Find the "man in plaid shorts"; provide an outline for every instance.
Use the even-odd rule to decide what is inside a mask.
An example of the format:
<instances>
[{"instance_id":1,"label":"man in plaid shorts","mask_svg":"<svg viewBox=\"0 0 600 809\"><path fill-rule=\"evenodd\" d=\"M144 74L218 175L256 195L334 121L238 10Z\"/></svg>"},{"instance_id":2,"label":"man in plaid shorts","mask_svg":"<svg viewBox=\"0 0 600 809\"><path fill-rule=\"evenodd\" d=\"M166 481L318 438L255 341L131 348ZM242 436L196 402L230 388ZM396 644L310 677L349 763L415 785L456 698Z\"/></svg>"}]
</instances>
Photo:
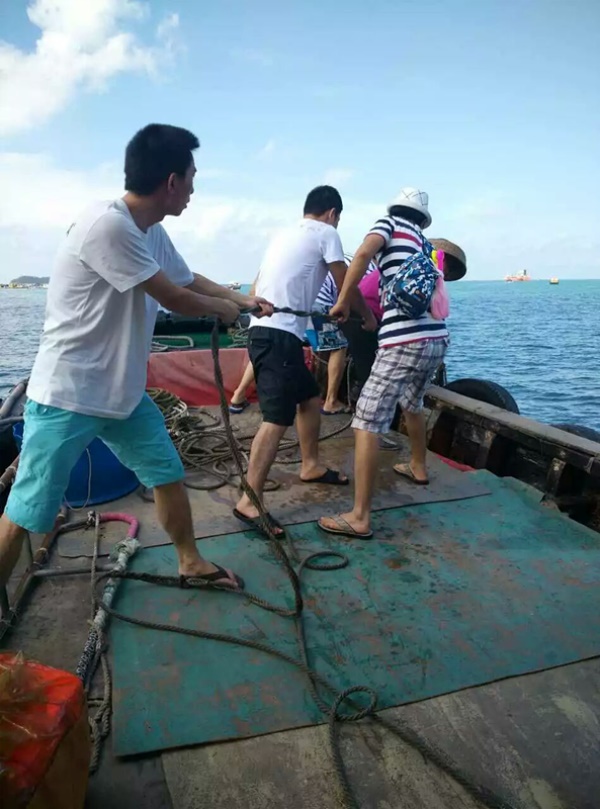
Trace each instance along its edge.
<instances>
[{"instance_id":1,"label":"man in plaid shorts","mask_svg":"<svg viewBox=\"0 0 600 809\"><path fill-rule=\"evenodd\" d=\"M385 304L379 334L379 345L374 365L359 398L352 426L355 431L355 497L353 509L348 513L320 519L319 526L327 532L366 539L372 536L370 524L371 507L378 463L379 435L388 432L398 403L403 411L411 446L411 459L409 463L395 465L394 471L417 486L429 483L426 465L426 425L423 409L424 394L437 368L443 360L448 343L448 332L444 321L434 319L429 312L416 319L407 317L391 304ZM378 220L353 258L337 302L330 312L343 320L347 320L350 311L349 298L365 274L370 261L374 259L379 269L383 286L391 281L399 268L410 256L422 250L423 242L422 230L431 224L427 193L411 188L404 188L388 210L388 215Z\"/></svg>"}]
</instances>

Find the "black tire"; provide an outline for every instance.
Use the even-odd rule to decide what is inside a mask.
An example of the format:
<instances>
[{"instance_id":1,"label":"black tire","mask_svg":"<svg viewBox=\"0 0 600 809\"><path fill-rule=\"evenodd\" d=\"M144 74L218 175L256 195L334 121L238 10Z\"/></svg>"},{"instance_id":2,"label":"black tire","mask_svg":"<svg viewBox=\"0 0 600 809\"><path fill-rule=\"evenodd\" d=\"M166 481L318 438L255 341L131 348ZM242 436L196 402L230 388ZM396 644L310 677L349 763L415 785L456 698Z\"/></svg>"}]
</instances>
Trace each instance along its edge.
<instances>
[{"instance_id":1,"label":"black tire","mask_svg":"<svg viewBox=\"0 0 600 809\"><path fill-rule=\"evenodd\" d=\"M582 425L559 423L551 425L551 426L564 431L589 440L600 443L600 432Z\"/></svg>"},{"instance_id":2,"label":"black tire","mask_svg":"<svg viewBox=\"0 0 600 809\"><path fill-rule=\"evenodd\" d=\"M500 408L518 415L520 411L516 402L509 392L504 387L492 381L466 378L452 381L446 385L446 389L453 391L457 393Z\"/></svg>"}]
</instances>

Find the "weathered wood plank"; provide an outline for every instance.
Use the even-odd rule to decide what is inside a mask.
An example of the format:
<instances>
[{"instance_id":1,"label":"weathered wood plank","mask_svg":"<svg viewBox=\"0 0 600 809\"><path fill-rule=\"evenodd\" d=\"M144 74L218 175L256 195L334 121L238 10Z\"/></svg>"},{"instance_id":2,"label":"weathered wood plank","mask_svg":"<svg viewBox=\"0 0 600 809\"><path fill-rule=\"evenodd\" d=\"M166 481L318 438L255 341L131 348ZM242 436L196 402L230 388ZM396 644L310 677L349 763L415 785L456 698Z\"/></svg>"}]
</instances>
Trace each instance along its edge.
<instances>
[{"instance_id":1,"label":"weathered wood plank","mask_svg":"<svg viewBox=\"0 0 600 809\"><path fill-rule=\"evenodd\" d=\"M595 477L600 477L600 444L493 406L469 398L443 388L433 386L428 392L428 401L430 407L451 413L461 420L484 427L489 430L512 439L548 457L561 459Z\"/></svg>"}]
</instances>

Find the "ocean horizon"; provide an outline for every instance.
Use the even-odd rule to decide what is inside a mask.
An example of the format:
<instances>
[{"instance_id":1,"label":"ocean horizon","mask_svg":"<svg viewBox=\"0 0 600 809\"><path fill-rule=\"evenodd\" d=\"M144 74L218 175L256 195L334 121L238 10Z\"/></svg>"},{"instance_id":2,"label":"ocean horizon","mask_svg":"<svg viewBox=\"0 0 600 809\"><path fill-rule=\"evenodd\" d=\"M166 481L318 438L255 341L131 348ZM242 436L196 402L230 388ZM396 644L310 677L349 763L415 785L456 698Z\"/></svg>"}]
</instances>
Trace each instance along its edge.
<instances>
[{"instance_id":1,"label":"ocean horizon","mask_svg":"<svg viewBox=\"0 0 600 809\"><path fill-rule=\"evenodd\" d=\"M451 312L448 322L451 342L446 361L449 380L468 377L491 380L504 386L516 400L523 415L548 423L572 423L600 429L600 327L597 314L600 309L600 279L561 279L557 286L540 279L509 283L499 280L470 279L448 284ZM43 324L46 291L42 289L0 289L0 344L3 356L0 365L0 399L20 379L28 375L35 357ZM246 293L251 286L245 283L242 288Z\"/></svg>"}]
</instances>

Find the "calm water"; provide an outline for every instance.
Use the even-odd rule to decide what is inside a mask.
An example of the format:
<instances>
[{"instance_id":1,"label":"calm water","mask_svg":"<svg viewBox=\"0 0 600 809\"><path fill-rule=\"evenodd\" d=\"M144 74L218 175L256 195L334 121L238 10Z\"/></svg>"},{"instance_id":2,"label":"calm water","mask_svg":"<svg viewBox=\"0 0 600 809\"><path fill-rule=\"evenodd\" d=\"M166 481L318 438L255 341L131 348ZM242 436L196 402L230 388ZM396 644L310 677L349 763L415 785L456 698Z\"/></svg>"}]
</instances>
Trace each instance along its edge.
<instances>
[{"instance_id":1,"label":"calm water","mask_svg":"<svg viewBox=\"0 0 600 809\"><path fill-rule=\"evenodd\" d=\"M559 286L551 286L546 282L513 283L495 282L460 282L449 285L452 313L449 323L452 343L447 358L449 380L467 376L490 379L504 385L517 401L523 414L549 423L566 422L584 424L600 430L600 280L594 281L562 281ZM17 381L27 375L35 355L43 320L45 290L0 290L0 398Z\"/></svg>"}]
</instances>

